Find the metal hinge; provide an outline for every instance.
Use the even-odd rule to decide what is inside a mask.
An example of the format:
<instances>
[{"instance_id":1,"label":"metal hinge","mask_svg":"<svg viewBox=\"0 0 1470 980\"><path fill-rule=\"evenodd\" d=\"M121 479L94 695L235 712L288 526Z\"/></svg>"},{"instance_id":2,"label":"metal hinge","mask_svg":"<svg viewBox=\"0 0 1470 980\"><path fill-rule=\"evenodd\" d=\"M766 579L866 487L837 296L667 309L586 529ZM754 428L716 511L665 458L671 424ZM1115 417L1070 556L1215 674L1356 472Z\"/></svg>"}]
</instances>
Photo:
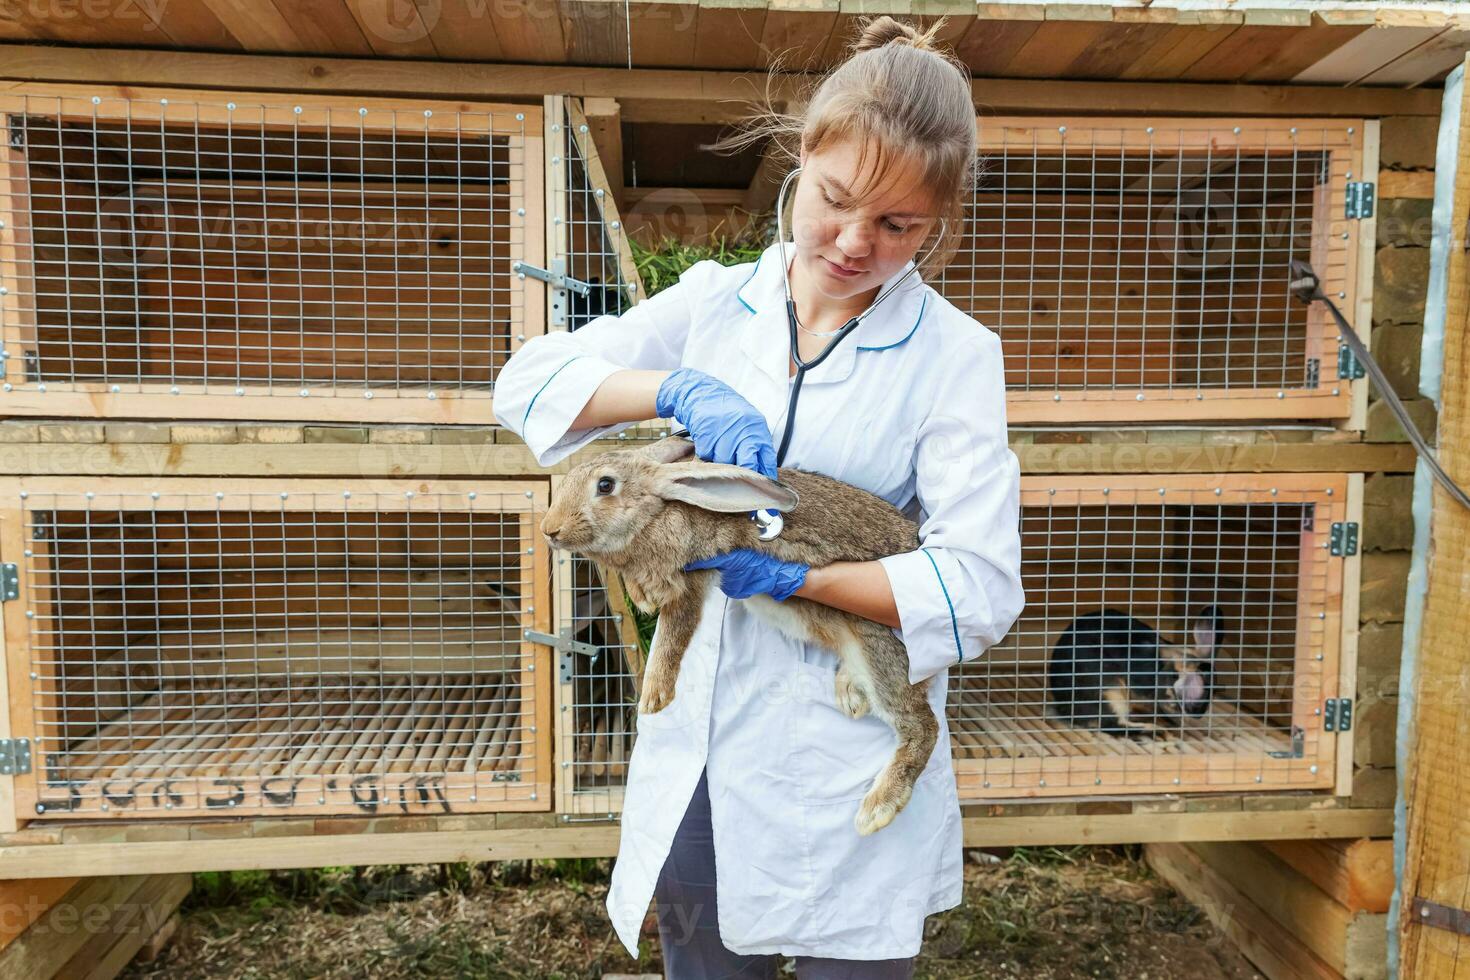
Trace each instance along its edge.
<instances>
[{"instance_id":1,"label":"metal hinge","mask_svg":"<svg viewBox=\"0 0 1470 980\"><path fill-rule=\"evenodd\" d=\"M12 148L23 148L25 144L24 130L16 117L12 116L8 120L9 132L9 143Z\"/></svg>"},{"instance_id":2,"label":"metal hinge","mask_svg":"<svg viewBox=\"0 0 1470 980\"><path fill-rule=\"evenodd\" d=\"M1308 358L1306 366L1306 387L1309 389L1315 389L1320 387L1320 359L1316 358Z\"/></svg>"},{"instance_id":3,"label":"metal hinge","mask_svg":"<svg viewBox=\"0 0 1470 980\"><path fill-rule=\"evenodd\" d=\"M1348 182L1346 186L1346 217L1351 219L1356 218L1364 218L1373 216L1376 189L1372 182Z\"/></svg>"},{"instance_id":4,"label":"metal hinge","mask_svg":"<svg viewBox=\"0 0 1470 980\"><path fill-rule=\"evenodd\" d=\"M16 563L5 563L0 565L0 601L9 601L19 598L19 578L18 567Z\"/></svg>"},{"instance_id":5,"label":"metal hinge","mask_svg":"<svg viewBox=\"0 0 1470 980\"><path fill-rule=\"evenodd\" d=\"M517 260L512 263L511 271L521 277L529 276L550 285L550 323L555 326L565 326L568 321L569 312L566 294L568 290L584 298L590 295L592 285L566 275L566 263L563 258L552 261L550 270Z\"/></svg>"},{"instance_id":6,"label":"metal hinge","mask_svg":"<svg viewBox=\"0 0 1470 980\"><path fill-rule=\"evenodd\" d=\"M1363 364L1357 360L1353 350L1350 346L1343 344L1338 350L1338 379L1355 379L1364 377L1366 372Z\"/></svg>"},{"instance_id":7,"label":"metal hinge","mask_svg":"<svg viewBox=\"0 0 1470 980\"><path fill-rule=\"evenodd\" d=\"M31 755L31 744L29 738L19 739L0 739L0 775L15 775L26 774L32 772Z\"/></svg>"},{"instance_id":8,"label":"metal hinge","mask_svg":"<svg viewBox=\"0 0 1470 980\"><path fill-rule=\"evenodd\" d=\"M1470 912L1415 896L1412 902L1411 914L1413 920L1430 927L1452 932L1465 936L1470 936Z\"/></svg>"},{"instance_id":9,"label":"metal hinge","mask_svg":"<svg viewBox=\"0 0 1470 980\"><path fill-rule=\"evenodd\" d=\"M1355 522L1334 522L1331 526L1329 544L1330 554L1334 556L1352 556L1358 554L1359 530L1359 524Z\"/></svg>"},{"instance_id":10,"label":"metal hinge","mask_svg":"<svg viewBox=\"0 0 1470 980\"><path fill-rule=\"evenodd\" d=\"M1324 719L1324 731L1329 732L1349 732L1352 726L1353 702L1345 697L1335 699L1327 699L1324 703L1323 715Z\"/></svg>"},{"instance_id":11,"label":"metal hinge","mask_svg":"<svg viewBox=\"0 0 1470 980\"><path fill-rule=\"evenodd\" d=\"M492 774L492 782L521 782L521 774L517 771L497 771Z\"/></svg>"}]
</instances>

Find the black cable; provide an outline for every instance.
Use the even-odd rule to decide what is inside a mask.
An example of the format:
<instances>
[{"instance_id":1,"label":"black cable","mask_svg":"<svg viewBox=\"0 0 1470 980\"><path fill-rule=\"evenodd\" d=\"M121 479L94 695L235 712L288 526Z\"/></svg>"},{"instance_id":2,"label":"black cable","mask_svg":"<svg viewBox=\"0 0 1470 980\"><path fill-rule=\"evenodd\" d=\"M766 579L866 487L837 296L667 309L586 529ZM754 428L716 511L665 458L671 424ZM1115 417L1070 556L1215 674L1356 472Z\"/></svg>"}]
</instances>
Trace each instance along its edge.
<instances>
[{"instance_id":1,"label":"black cable","mask_svg":"<svg viewBox=\"0 0 1470 980\"><path fill-rule=\"evenodd\" d=\"M1320 288L1320 281L1308 262L1293 259L1290 264L1290 276L1289 289L1296 298L1305 304L1320 300L1326 304L1354 355L1362 364L1419 454L1425 461L1434 477L1449 494L1463 506L1470 510L1470 496L1447 474L1422 436L1382 370L1361 339L1333 302Z\"/></svg>"}]
</instances>

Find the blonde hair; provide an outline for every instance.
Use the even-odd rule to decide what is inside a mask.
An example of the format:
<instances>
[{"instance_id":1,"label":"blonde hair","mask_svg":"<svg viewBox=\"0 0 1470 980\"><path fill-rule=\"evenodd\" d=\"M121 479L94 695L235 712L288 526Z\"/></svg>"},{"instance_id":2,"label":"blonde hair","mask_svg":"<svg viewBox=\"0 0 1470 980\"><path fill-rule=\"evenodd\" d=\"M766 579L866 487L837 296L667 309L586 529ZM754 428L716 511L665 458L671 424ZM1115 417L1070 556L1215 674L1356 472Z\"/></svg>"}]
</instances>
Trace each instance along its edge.
<instances>
[{"instance_id":1,"label":"blonde hair","mask_svg":"<svg viewBox=\"0 0 1470 980\"><path fill-rule=\"evenodd\" d=\"M772 139L775 149L795 164L802 150L811 153L851 139L859 143L859 168L869 174L864 187L852 189L859 196L881 185L896 163L916 162L925 187L933 189L937 216L944 220L934 230L940 237L920 270L925 277L945 267L961 237L964 207L973 185L976 153L976 120L968 69L951 55L939 50L935 40L943 20L923 32L886 15L862 23L848 58L822 78L804 107L791 114L764 108L736 133L712 145L716 150L736 150Z\"/></svg>"}]
</instances>

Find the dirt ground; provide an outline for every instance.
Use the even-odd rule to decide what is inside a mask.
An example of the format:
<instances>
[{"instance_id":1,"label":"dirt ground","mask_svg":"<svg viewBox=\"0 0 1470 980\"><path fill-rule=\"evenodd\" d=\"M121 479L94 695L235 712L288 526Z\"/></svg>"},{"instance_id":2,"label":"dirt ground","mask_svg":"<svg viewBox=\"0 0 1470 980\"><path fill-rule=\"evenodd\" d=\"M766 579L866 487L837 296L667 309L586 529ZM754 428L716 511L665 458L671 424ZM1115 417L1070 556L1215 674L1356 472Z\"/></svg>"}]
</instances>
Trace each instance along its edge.
<instances>
[{"instance_id":1,"label":"dirt ground","mask_svg":"<svg viewBox=\"0 0 1470 980\"><path fill-rule=\"evenodd\" d=\"M612 863L606 859L368 869L199 875L185 907L181 930L160 959L123 974L130 979L281 978L598 978L609 973L662 973L654 917L649 915L638 962L631 961L612 932L603 907ZM1259 976L1200 914L1152 876L1133 850L1112 848L1021 849L999 856L973 850L967 854L965 901L955 909L930 918L916 976L936 980L1111 978L1118 980L1245 980Z\"/></svg>"}]
</instances>

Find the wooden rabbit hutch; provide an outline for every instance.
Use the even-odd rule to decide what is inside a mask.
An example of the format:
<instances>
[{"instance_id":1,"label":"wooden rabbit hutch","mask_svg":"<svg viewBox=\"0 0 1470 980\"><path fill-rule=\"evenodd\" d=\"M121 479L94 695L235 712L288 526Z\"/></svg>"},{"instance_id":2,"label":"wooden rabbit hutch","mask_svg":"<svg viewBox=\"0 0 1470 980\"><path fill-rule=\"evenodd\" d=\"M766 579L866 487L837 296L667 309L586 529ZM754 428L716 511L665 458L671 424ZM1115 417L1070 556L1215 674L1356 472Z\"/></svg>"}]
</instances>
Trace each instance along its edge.
<instances>
[{"instance_id":1,"label":"wooden rabbit hutch","mask_svg":"<svg viewBox=\"0 0 1470 980\"><path fill-rule=\"evenodd\" d=\"M0 101L8 133L0 194L7 202L10 263L3 408L6 414L444 422L485 418L496 372L528 333L543 330L539 291L528 290L514 263L544 264L541 107L319 98L297 104L271 95L171 93L87 96L37 85Z\"/></svg>"},{"instance_id":2,"label":"wooden rabbit hutch","mask_svg":"<svg viewBox=\"0 0 1470 980\"><path fill-rule=\"evenodd\" d=\"M76 480L10 480L4 488L6 552L19 555L13 586L25 599L4 606L10 663L29 667L10 679L14 727L29 732L30 771L15 780L17 810L56 819L195 817L224 812L261 815L485 812L544 808L551 787L550 698L544 684L550 658L527 634L549 620L544 549L535 548L536 524L547 500L545 484L499 480L468 483L161 480L115 482L99 492Z\"/></svg>"},{"instance_id":3,"label":"wooden rabbit hutch","mask_svg":"<svg viewBox=\"0 0 1470 980\"><path fill-rule=\"evenodd\" d=\"M495 372L527 338L624 309L643 294L622 221L628 204L671 186L714 201L696 150L753 92L737 72L651 66L686 38L636 48L634 70L460 61L377 57L133 52L2 45L6 139L0 142L0 328L6 360L0 412L0 555L17 595L4 603L6 695L0 705L0 877L56 875L104 865L112 872L615 854L645 644L616 584L583 559L545 552L536 524L569 464L661 429L636 426L548 469L491 422ZM1345 836L1383 833L1391 811L1358 732L1360 532L1373 475L1413 470L1403 445L1367 442L1367 387L1322 315L1286 295L1286 261L1306 258L1360 326L1373 308L1380 118L1429 119L1434 92L1288 85L1154 85L1107 80L976 81L984 169L959 255L935 286L1002 336L1013 443L1023 469L1023 572L1030 605L1010 635L979 661L949 671L948 712L967 841L1000 844ZM1210 605L1223 614L1208 707L1169 738L1122 738L1058 718L1047 669L1069 624L1112 608L1177 643ZM773 165L759 152L719 163L758 208ZM772 36L800 44L814 12L783 10L766 18ZM731 17L703 46L744 70ZM573 56L621 65L619 46ZM851 20L829 10L823 45Z\"/></svg>"}]
</instances>

